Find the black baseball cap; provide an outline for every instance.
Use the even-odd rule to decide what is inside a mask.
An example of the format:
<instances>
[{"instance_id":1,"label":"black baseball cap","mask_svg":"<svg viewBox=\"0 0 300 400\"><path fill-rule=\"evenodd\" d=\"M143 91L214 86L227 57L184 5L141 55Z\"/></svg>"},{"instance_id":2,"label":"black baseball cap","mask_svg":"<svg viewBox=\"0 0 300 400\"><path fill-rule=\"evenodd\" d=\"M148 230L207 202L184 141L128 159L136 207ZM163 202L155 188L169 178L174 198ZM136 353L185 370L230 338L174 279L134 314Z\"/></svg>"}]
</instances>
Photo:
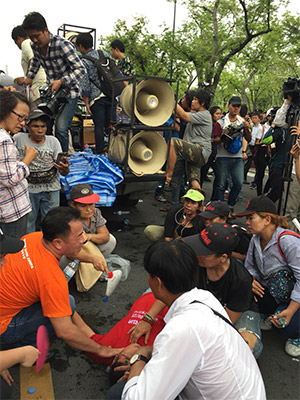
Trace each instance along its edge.
<instances>
[{"instance_id":1,"label":"black baseball cap","mask_svg":"<svg viewBox=\"0 0 300 400\"><path fill-rule=\"evenodd\" d=\"M226 202L218 201L211 201L210 203L206 205L204 211L199 214L204 218L226 217L228 217L230 211L229 207Z\"/></svg>"},{"instance_id":2,"label":"black baseball cap","mask_svg":"<svg viewBox=\"0 0 300 400\"><path fill-rule=\"evenodd\" d=\"M239 242L239 237L237 232L234 228L227 224L215 223L209 225L198 234L190 236L184 238L183 241L187 244L193 249L197 256L216 254L231 253L235 249Z\"/></svg>"},{"instance_id":3,"label":"black baseball cap","mask_svg":"<svg viewBox=\"0 0 300 400\"><path fill-rule=\"evenodd\" d=\"M246 206L246 207L247 208L240 213L234 215L237 217L242 217L253 214L257 212L264 212L268 213L277 214L277 210L275 204L271 199L264 195L263 195L256 197L249 201Z\"/></svg>"},{"instance_id":4,"label":"black baseball cap","mask_svg":"<svg viewBox=\"0 0 300 400\"><path fill-rule=\"evenodd\" d=\"M70 197L71 201L74 201L83 204L91 204L96 203L100 200L100 196L98 194L94 193L90 185L86 184L78 184L72 188L70 192Z\"/></svg>"},{"instance_id":5,"label":"black baseball cap","mask_svg":"<svg viewBox=\"0 0 300 400\"><path fill-rule=\"evenodd\" d=\"M20 251L23 247L24 246L24 242L22 240L14 238L4 235L1 229L0 230L0 253L6 254L11 253L16 253Z\"/></svg>"},{"instance_id":6,"label":"black baseball cap","mask_svg":"<svg viewBox=\"0 0 300 400\"><path fill-rule=\"evenodd\" d=\"M241 103L241 98L238 96L232 96L229 101L229 104L236 105L240 106L242 102Z\"/></svg>"},{"instance_id":7,"label":"black baseball cap","mask_svg":"<svg viewBox=\"0 0 300 400\"><path fill-rule=\"evenodd\" d=\"M50 116L44 113L42 110L38 109L33 109L35 110L30 111L29 116L27 121L27 125L28 124L34 120L37 119L42 119L46 121L50 120Z\"/></svg>"}]
</instances>

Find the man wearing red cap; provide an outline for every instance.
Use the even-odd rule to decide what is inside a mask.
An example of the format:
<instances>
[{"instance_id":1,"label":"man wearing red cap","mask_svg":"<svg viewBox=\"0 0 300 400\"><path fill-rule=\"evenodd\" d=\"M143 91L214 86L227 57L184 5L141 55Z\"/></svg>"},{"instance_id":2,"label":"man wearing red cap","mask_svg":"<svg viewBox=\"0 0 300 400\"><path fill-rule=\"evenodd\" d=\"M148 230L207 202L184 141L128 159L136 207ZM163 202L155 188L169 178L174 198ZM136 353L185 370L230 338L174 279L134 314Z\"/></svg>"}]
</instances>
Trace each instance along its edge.
<instances>
[{"instance_id":1,"label":"man wearing red cap","mask_svg":"<svg viewBox=\"0 0 300 400\"><path fill-rule=\"evenodd\" d=\"M116 239L108 230L106 226L106 220L102 215L100 209L95 207L95 204L99 202L100 198L98 194L94 193L91 186L87 184L78 184L71 189L70 194L70 205L75 208L80 212L80 216L84 231L86 235L86 239L90 241L96 245L102 254L104 258L111 254L116 245ZM97 255L91 254L82 249L77 257L80 261L92 263L97 270L107 271L105 263L103 259Z\"/></svg>"}]
</instances>

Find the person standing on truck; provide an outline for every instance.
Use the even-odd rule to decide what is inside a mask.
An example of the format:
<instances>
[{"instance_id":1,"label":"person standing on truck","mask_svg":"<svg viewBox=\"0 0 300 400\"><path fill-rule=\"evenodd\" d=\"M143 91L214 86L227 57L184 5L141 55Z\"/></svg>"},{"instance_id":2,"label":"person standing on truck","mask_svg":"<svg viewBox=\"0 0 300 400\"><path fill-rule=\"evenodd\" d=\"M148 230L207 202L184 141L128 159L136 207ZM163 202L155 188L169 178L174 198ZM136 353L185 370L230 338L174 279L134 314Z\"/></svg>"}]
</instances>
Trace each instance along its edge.
<instances>
[{"instance_id":1,"label":"person standing on truck","mask_svg":"<svg viewBox=\"0 0 300 400\"><path fill-rule=\"evenodd\" d=\"M94 131L96 146L96 153L101 154L104 152L105 146L104 138L106 133L108 134L112 108L112 98L107 97L102 91L99 76L98 78L97 68L94 62L85 58L81 58L86 68L86 73L81 81L82 95L84 101L88 112L92 117L95 127ZM83 56L88 56L99 59L99 54L97 50L93 49L93 36L89 33L80 33L76 39L76 44L77 48ZM107 52L103 51L104 57L110 57ZM116 113L113 110L113 115Z\"/></svg>"},{"instance_id":2,"label":"person standing on truck","mask_svg":"<svg viewBox=\"0 0 300 400\"><path fill-rule=\"evenodd\" d=\"M69 89L69 95L66 103L56 117L55 122L55 137L57 137L61 144L63 152L68 152L69 140L68 132L76 109L78 98L80 94L80 82L83 78L85 73L85 68L76 52L74 45L68 40L57 35L50 33L48 29L47 24L43 16L37 12L32 12L26 15L22 25L24 29L33 43L31 45L34 55L32 59L24 82L25 86L31 86L34 78L39 70L40 66L44 67L47 77L47 82L53 93L63 88Z\"/></svg>"}]
</instances>

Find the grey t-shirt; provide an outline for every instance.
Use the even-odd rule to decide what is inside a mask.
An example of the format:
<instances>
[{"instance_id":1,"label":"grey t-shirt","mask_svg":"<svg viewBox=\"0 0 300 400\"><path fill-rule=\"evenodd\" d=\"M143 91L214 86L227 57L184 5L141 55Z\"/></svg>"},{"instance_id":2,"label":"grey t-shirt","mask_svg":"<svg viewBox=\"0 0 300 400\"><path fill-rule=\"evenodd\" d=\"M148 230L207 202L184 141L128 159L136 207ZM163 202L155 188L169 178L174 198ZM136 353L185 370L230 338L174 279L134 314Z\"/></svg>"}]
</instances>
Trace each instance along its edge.
<instances>
[{"instance_id":1,"label":"grey t-shirt","mask_svg":"<svg viewBox=\"0 0 300 400\"><path fill-rule=\"evenodd\" d=\"M222 143L218 144L217 151L217 158L223 157L230 158L242 158L242 146L240 149L237 153L232 153L226 150L224 147L223 143L221 142ZM215 123L219 123L222 128L223 132L224 130L224 119L220 119ZM240 124L241 123L237 120L229 124L236 126Z\"/></svg>"},{"instance_id":2,"label":"grey t-shirt","mask_svg":"<svg viewBox=\"0 0 300 400\"><path fill-rule=\"evenodd\" d=\"M90 224L89 228L84 221L82 221L84 233L90 233L94 234L97 233L97 229L102 227L105 226L107 221L106 220L102 215L102 214L99 208L95 208L95 210L93 216L92 215Z\"/></svg>"},{"instance_id":3,"label":"grey t-shirt","mask_svg":"<svg viewBox=\"0 0 300 400\"><path fill-rule=\"evenodd\" d=\"M45 137L45 142L41 144L36 144L31 141L28 136L28 133L20 132L12 137L20 154L20 158L23 159L25 155L25 145L30 147L34 147L38 152L37 157L30 163L29 168L30 172L41 172L50 170L53 166L54 162L57 158L58 153L62 152L61 146L59 140L53 136L47 135ZM46 191L53 191L60 190L61 187L58 170L56 174L50 182L46 183L39 183L35 184L28 182L28 188L30 193L38 193Z\"/></svg>"},{"instance_id":4,"label":"grey t-shirt","mask_svg":"<svg viewBox=\"0 0 300 400\"><path fill-rule=\"evenodd\" d=\"M188 123L184 133L183 140L193 143L201 145L202 149L202 153L206 163L211 153L212 149L211 145L212 125L212 118L210 113L207 109L203 111L193 112L189 113L190 118L190 122Z\"/></svg>"}]
</instances>

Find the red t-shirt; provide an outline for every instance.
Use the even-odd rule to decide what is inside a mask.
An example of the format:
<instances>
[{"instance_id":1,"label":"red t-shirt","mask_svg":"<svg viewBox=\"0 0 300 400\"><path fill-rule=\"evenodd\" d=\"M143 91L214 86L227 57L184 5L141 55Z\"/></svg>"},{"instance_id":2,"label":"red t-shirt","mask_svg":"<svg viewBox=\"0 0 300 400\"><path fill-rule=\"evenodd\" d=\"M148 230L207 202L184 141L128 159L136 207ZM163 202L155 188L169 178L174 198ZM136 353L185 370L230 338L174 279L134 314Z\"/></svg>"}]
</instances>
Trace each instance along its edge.
<instances>
[{"instance_id":1,"label":"red t-shirt","mask_svg":"<svg viewBox=\"0 0 300 400\"><path fill-rule=\"evenodd\" d=\"M67 281L62 271L59 266L59 262L42 244L42 232L35 232L26 235L22 238L25 243L23 249L19 252L15 254L10 254L6 256L6 261L0 270L0 335L4 332L13 317L23 309L39 301L41 302L44 316L49 317L64 317L72 314L69 299L69 294Z\"/></svg>"},{"instance_id":2,"label":"red t-shirt","mask_svg":"<svg viewBox=\"0 0 300 400\"><path fill-rule=\"evenodd\" d=\"M136 300L132 306L128 314L122 319L107 333L103 335L95 334L90 337L92 339L101 345L110 346L113 348L122 348L130 345L130 334L127 334L128 330L137 324L141 321L146 311L148 311L156 300L152 292L150 292L143 295ZM163 319L168 310L166 306L155 318L156 322L152 326L149 338L147 345L151 346L153 343L156 337L161 331L165 325L165 323ZM87 354L97 362L108 365L112 363L112 358L102 358L93 353L87 353ZM143 336L137 341L141 346L145 346L145 336Z\"/></svg>"}]
</instances>

